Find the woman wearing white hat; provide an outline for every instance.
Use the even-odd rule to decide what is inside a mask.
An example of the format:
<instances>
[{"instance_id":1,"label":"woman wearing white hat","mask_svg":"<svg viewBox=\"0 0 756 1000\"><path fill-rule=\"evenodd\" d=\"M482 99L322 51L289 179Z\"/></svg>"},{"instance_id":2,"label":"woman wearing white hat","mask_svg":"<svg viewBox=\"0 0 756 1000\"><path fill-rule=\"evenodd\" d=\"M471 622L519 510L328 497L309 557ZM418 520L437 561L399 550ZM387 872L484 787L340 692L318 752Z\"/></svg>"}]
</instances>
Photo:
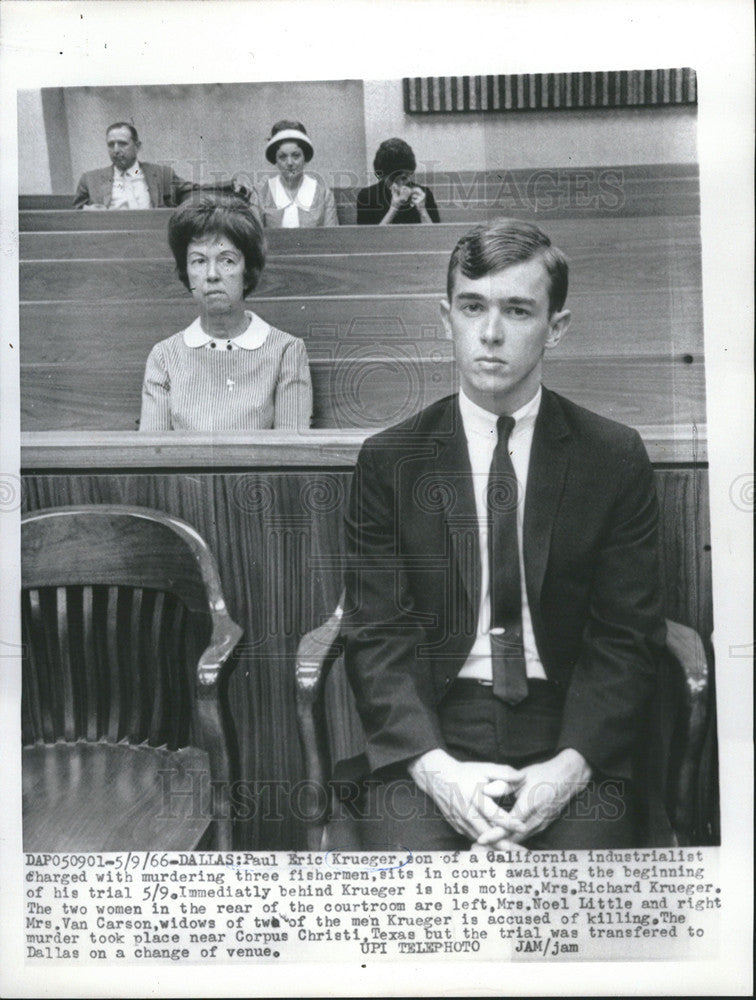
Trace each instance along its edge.
<instances>
[{"instance_id":1,"label":"woman wearing white hat","mask_svg":"<svg viewBox=\"0 0 756 1000\"><path fill-rule=\"evenodd\" d=\"M279 174L259 184L255 191L255 200L266 227L281 228L336 226L338 221L333 194L320 179L304 172L304 165L313 158L314 149L302 123L289 120L281 120L273 125L265 153L267 160L278 167Z\"/></svg>"}]
</instances>

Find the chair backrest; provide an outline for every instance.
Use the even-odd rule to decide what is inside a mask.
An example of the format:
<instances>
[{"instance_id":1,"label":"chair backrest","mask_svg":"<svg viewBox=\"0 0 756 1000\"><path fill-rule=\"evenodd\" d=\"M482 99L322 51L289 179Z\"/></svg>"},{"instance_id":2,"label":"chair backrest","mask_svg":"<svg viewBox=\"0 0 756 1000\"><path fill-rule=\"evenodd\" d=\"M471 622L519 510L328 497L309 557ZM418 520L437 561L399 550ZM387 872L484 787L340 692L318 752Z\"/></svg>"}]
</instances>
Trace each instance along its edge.
<instances>
[{"instance_id":1,"label":"chair backrest","mask_svg":"<svg viewBox=\"0 0 756 1000\"><path fill-rule=\"evenodd\" d=\"M217 701L219 684L230 653L242 632L227 614L215 561L202 537L187 523L158 511L136 507L103 505L44 509L22 518L22 604L23 638L26 649L22 700L24 743L84 740L166 745L170 749L193 744L210 751L225 778L229 773L228 724Z\"/></svg>"}]
</instances>

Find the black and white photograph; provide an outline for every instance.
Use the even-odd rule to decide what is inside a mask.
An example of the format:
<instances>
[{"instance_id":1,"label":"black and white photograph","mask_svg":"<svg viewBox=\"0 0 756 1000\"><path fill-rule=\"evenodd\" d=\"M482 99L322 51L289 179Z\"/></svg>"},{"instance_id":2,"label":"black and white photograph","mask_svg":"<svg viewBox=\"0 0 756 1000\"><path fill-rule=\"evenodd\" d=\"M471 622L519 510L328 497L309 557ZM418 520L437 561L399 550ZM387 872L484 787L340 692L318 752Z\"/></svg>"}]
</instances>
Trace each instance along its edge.
<instances>
[{"instance_id":1,"label":"black and white photograph","mask_svg":"<svg viewBox=\"0 0 756 1000\"><path fill-rule=\"evenodd\" d=\"M291 40L266 31L267 57L250 62L232 37L228 65L180 49L217 15L231 34L293 12L293 4L48 4L8 4L16 47L47 6L60 20L61 70L23 71L19 47L2 89L15 121L2 168L3 248L3 560L3 714L12 817L3 847L3 891L17 926L2 933L12 995L96 995L105 967L123 969L102 995L137 995L141 975L170 973L173 995L237 995L245 970L265 973L260 995L329 993L324 964L343 963L345 979L333 992L381 995L384 974L414 965L408 995L455 994L474 967L482 995L496 993L496 962L527 996L531 964L567 962L537 992L597 995L626 960L639 970L635 996L658 991L658 966L673 963L686 993L708 992L730 946L730 993L746 993L750 864L750 569L752 348L745 331L753 208L733 230L734 212L708 210L710 192L748 206L747 136L711 156L724 92L737 125L752 102L752 74L737 58L729 90L696 43L640 46L630 5L612 21L634 44L560 46L553 3L527 3L350 5L355 18L307 44L324 8L305 3ZM146 62L129 18L159 13L176 27L175 61L145 33ZM422 39L422 14L437 14L428 37L457 24L459 46L475 38L480 56ZM527 55L481 39L484 26L530 39ZM752 14L736 1L721 8L744 31ZM586 32L598 6L570 4ZM550 18L548 46L533 42L539 15ZM657 25L674 24L683 6L670 1ZM699 29L711 23L712 4L696 5ZM653 26L657 14L640 2L636 20Z\"/></svg>"}]
</instances>

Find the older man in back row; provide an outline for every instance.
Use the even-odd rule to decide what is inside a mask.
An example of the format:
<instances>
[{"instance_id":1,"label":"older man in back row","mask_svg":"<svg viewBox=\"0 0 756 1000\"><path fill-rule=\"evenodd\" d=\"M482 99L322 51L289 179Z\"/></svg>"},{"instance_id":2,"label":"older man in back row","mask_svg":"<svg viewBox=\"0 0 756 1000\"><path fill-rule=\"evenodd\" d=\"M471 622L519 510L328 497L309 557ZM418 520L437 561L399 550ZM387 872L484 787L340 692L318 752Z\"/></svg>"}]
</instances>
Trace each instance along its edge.
<instances>
[{"instance_id":1,"label":"older man in back row","mask_svg":"<svg viewBox=\"0 0 756 1000\"><path fill-rule=\"evenodd\" d=\"M136 128L127 122L117 122L107 128L106 137L107 147L111 162L110 167L85 172L79 181L73 202L73 208L89 210L122 209L144 209L168 207L175 207L197 186L179 178L170 167L146 162L139 162L138 155L141 145Z\"/></svg>"},{"instance_id":2,"label":"older man in back row","mask_svg":"<svg viewBox=\"0 0 756 1000\"><path fill-rule=\"evenodd\" d=\"M365 732L371 776L362 821L363 848L460 849L475 843L501 847L513 843L541 849L638 846L635 758L664 640L657 553L657 500L652 469L638 432L590 412L541 385L543 355L558 344L568 327L566 258L534 224L504 219L463 236L452 253L441 317L455 347L460 391L366 442L357 462L347 522L345 663Z\"/></svg>"}]
</instances>

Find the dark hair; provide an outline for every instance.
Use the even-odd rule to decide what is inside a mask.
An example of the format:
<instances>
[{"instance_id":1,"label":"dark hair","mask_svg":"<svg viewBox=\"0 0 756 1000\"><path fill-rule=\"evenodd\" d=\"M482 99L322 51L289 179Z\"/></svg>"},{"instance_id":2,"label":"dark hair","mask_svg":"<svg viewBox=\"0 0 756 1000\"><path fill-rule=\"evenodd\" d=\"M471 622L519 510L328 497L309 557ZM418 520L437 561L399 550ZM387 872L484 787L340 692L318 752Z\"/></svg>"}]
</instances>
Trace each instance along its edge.
<instances>
[{"instance_id":1,"label":"dark hair","mask_svg":"<svg viewBox=\"0 0 756 1000\"><path fill-rule=\"evenodd\" d=\"M266 157L270 163L275 163L276 156L280 145L284 142L290 141L296 143L305 156L305 162L309 162L313 156L314 150L311 144L305 144L301 140L289 138L273 144L268 147L266 151ZM297 130L307 135L306 128L300 121L283 119L276 122L271 129L271 140L278 133L285 130Z\"/></svg>"},{"instance_id":2,"label":"dark hair","mask_svg":"<svg viewBox=\"0 0 756 1000\"><path fill-rule=\"evenodd\" d=\"M389 178L394 174L405 171L412 173L416 168L416 160L411 147L403 140L399 138L392 138L383 141L379 146L374 158L373 165L374 172L379 179Z\"/></svg>"},{"instance_id":3,"label":"dark hair","mask_svg":"<svg viewBox=\"0 0 756 1000\"><path fill-rule=\"evenodd\" d=\"M120 121L112 124L106 129L106 138L111 130L119 128L125 128L129 130L134 142L138 142L139 140L137 130L133 125L127 122Z\"/></svg>"},{"instance_id":4,"label":"dark hair","mask_svg":"<svg viewBox=\"0 0 756 1000\"><path fill-rule=\"evenodd\" d=\"M231 196L215 196L203 195L184 202L172 215L168 224L168 241L175 259L179 279L191 291L187 273L187 251L191 241L202 236L214 234L226 237L234 244L245 258L244 289L245 296L255 288L265 263L265 243L263 226L257 212L241 199Z\"/></svg>"},{"instance_id":5,"label":"dark hair","mask_svg":"<svg viewBox=\"0 0 756 1000\"><path fill-rule=\"evenodd\" d=\"M449 263L447 275L447 297L451 303L455 275L458 269L466 278L477 279L512 265L537 258L542 260L550 280L549 295L549 314L563 310L568 290L568 262L562 251L552 245L548 236L533 223L510 219L501 219L492 223L480 225L460 238L453 251Z\"/></svg>"}]
</instances>

